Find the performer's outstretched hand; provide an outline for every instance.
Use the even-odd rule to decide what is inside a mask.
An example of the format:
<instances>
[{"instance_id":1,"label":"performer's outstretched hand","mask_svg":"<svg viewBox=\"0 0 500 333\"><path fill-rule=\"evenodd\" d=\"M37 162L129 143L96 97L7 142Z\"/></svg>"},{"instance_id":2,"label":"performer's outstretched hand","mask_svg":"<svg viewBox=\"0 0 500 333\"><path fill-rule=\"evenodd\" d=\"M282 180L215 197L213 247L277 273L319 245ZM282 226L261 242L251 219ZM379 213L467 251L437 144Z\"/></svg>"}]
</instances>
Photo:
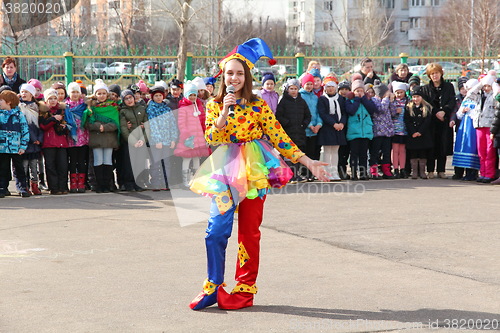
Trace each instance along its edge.
<instances>
[{"instance_id":1,"label":"performer's outstretched hand","mask_svg":"<svg viewBox=\"0 0 500 333\"><path fill-rule=\"evenodd\" d=\"M324 166L328 166L328 163L310 159L310 158L305 155L298 159L298 161L309 169L318 180L328 182L331 175L325 170Z\"/></svg>"}]
</instances>

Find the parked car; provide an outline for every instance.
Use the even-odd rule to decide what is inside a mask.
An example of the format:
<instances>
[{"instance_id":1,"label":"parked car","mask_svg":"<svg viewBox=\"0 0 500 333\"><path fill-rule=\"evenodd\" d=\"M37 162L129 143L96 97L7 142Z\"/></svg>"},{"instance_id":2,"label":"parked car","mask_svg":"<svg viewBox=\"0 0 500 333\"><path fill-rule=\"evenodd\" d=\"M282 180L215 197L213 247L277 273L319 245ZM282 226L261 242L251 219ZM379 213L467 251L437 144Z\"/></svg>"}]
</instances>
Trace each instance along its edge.
<instances>
[{"instance_id":1,"label":"parked car","mask_svg":"<svg viewBox=\"0 0 500 333\"><path fill-rule=\"evenodd\" d=\"M147 60L146 60L139 62L134 68L134 74L139 76L144 77L149 74L158 74L160 71L163 75L165 69L162 63L157 61Z\"/></svg>"},{"instance_id":2,"label":"parked car","mask_svg":"<svg viewBox=\"0 0 500 333\"><path fill-rule=\"evenodd\" d=\"M462 72L462 68L461 64L453 63L454 62L437 61L436 63L440 64L442 66L444 74L444 79L447 80L455 80L459 77L460 77ZM421 78L423 84L428 82L428 77L424 74L426 74L426 71L427 65L417 73Z\"/></svg>"},{"instance_id":3,"label":"parked car","mask_svg":"<svg viewBox=\"0 0 500 333\"><path fill-rule=\"evenodd\" d=\"M132 65L131 63L123 62L113 62L104 69L102 73L104 75L114 75L131 74L132 72Z\"/></svg>"},{"instance_id":4,"label":"parked car","mask_svg":"<svg viewBox=\"0 0 500 333\"><path fill-rule=\"evenodd\" d=\"M414 66L409 66L409 72L413 73L414 74L418 74L423 70L425 70L426 66L424 65L412 65Z\"/></svg>"},{"instance_id":5,"label":"parked car","mask_svg":"<svg viewBox=\"0 0 500 333\"><path fill-rule=\"evenodd\" d=\"M84 71L85 75L89 76L93 76L98 75L96 76L102 75L106 68L107 67L105 63L99 62L91 62L93 63L89 63L85 66Z\"/></svg>"},{"instance_id":6,"label":"parked car","mask_svg":"<svg viewBox=\"0 0 500 333\"><path fill-rule=\"evenodd\" d=\"M173 75L176 73L176 62L173 61L163 62L164 72L164 74Z\"/></svg>"},{"instance_id":7,"label":"parked car","mask_svg":"<svg viewBox=\"0 0 500 333\"><path fill-rule=\"evenodd\" d=\"M481 65L483 62L483 68L485 73L486 71L491 70L500 71L500 60L498 59L484 59L484 63L482 60L478 59L479 60L474 60L467 64L467 67L472 70L478 73L479 74L481 74Z\"/></svg>"},{"instance_id":8,"label":"parked car","mask_svg":"<svg viewBox=\"0 0 500 333\"><path fill-rule=\"evenodd\" d=\"M281 76L291 76L296 74L296 66L290 65L274 65L270 67L272 68L273 73L276 73Z\"/></svg>"},{"instance_id":9,"label":"parked car","mask_svg":"<svg viewBox=\"0 0 500 333\"><path fill-rule=\"evenodd\" d=\"M41 59L37 63L33 65L30 71L30 75L39 79L45 80L49 78L54 74L64 74L64 65L58 62L53 59Z\"/></svg>"}]
</instances>

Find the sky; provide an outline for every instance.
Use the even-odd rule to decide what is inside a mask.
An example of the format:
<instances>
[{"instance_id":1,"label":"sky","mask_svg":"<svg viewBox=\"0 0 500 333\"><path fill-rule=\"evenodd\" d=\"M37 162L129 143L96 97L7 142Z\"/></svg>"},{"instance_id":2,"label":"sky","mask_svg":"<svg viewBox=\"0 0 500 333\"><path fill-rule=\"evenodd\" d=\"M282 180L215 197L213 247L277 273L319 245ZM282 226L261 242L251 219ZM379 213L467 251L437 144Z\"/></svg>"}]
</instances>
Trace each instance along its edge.
<instances>
[{"instance_id":1,"label":"sky","mask_svg":"<svg viewBox=\"0 0 500 333\"><path fill-rule=\"evenodd\" d=\"M264 16L262 17L270 16L270 18L283 19L283 21L286 17L288 0L230 0L225 2L225 6L232 9L230 10L235 14L241 13L242 10L247 11L251 5L252 11L256 16Z\"/></svg>"}]
</instances>

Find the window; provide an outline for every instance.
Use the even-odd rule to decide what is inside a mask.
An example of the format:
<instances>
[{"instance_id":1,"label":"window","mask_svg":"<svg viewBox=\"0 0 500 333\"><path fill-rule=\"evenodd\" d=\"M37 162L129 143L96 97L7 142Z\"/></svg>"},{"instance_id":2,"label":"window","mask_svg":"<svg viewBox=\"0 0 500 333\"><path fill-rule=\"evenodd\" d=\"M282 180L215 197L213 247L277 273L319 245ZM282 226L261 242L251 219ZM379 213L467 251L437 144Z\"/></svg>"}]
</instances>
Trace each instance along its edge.
<instances>
[{"instance_id":1,"label":"window","mask_svg":"<svg viewBox=\"0 0 500 333\"><path fill-rule=\"evenodd\" d=\"M412 0L412 6L415 7L421 6L425 6L425 0Z\"/></svg>"},{"instance_id":2,"label":"window","mask_svg":"<svg viewBox=\"0 0 500 333\"><path fill-rule=\"evenodd\" d=\"M113 8L120 9L120 1L118 0L113 0L115 1L111 1L107 4L109 5L109 9L115 9Z\"/></svg>"},{"instance_id":3,"label":"window","mask_svg":"<svg viewBox=\"0 0 500 333\"><path fill-rule=\"evenodd\" d=\"M436 7L440 6L440 1L438 0L432 0L432 6L436 6Z\"/></svg>"},{"instance_id":4,"label":"window","mask_svg":"<svg viewBox=\"0 0 500 333\"><path fill-rule=\"evenodd\" d=\"M333 9L333 1L325 1L324 4L324 9L328 11L332 11Z\"/></svg>"},{"instance_id":5,"label":"window","mask_svg":"<svg viewBox=\"0 0 500 333\"><path fill-rule=\"evenodd\" d=\"M408 10L409 8L409 0L402 0L402 2L401 9L404 10Z\"/></svg>"},{"instance_id":6,"label":"window","mask_svg":"<svg viewBox=\"0 0 500 333\"><path fill-rule=\"evenodd\" d=\"M410 18L410 28L415 29L417 29L421 27L421 18Z\"/></svg>"},{"instance_id":7,"label":"window","mask_svg":"<svg viewBox=\"0 0 500 333\"><path fill-rule=\"evenodd\" d=\"M300 31L304 32L305 30L305 22L301 22L300 25Z\"/></svg>"},{"instance_id":8,"label":"window","mask_svg":"<svg viewBox=\"0 0 500 333\"><path fill-rule=\"evenodd\" d=\"M300 9L301 11L305 11L305 1L301 1L301 5Z\"/></svg>"},{"instance_id":9,"label":"window","mask_svg":"<svg viewBox=\"0 0 500 333\"><path fill-rule=\"evenodd\" d=\"M293 14L293 20L296 20L297 18L297 14Z\"/></svg>"},{"instance_id":10,"label":"window","mask_svg":"<svg viewBox=\"0 0 500 333\"><path fill-rule=\"evenodd\" d=\"M403 32L407 32L408 30L409 22L407 21L401 21L400 24L400 31Z\"/></svg>"}]
</instances>

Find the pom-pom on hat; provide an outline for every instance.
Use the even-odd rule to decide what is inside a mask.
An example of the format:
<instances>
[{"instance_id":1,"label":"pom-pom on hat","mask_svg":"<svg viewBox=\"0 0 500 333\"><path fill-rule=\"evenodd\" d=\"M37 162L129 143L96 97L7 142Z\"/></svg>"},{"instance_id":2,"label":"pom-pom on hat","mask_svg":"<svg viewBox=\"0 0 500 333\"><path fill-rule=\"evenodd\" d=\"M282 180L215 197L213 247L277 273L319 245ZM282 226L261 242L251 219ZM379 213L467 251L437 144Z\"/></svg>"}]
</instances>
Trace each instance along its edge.
<instances>
[{"instance_id":1,"label":"pom-pom on hat","mask_svg":"<svg viewBox=\"0 0 500 333\"><path fill-rule=\"evenodd\" d=\"M276 82L276 80L274 74L270 72L267 72L263 74L262 81L262 86L266 81L271 80L274 82Z\"/></svg>"},{"instance_id":2,"label":"pom-pom on hat","mask_svg":"<svg viewBox=\"0 0 500 333\"><path fill-rule=\"evenodd\" d=\"M362 75L359 73L354 73L351 77L351 82L353 82L357 80L363 80Z\"/></svg>"},{"instance_id":3,"label":"pom-pom on hat","mask_svg":"<svg viewBox=\"0 0 500 333\"><path fill-rule=\"evenodd\" d=\"M362 80L356 80L352 82L352 91L354 92L356 89L361 88L362 88L364 92L365 88L364 84Z\"/></svg>"},{"instance_id":4,"label":"pom-pom on hat","mask_svg":"<svg viewBox=\"0 0 500 333\"><path fill-rule=\"evenodd\" d=\"M312 74L308 73L306 74L302 77L302 78L301 82L302 86L306 86L304 85L308 82L314 83L314 76Z\"/></svg>"},{"instance_id":5,"label":"pom-pom on hat","mask_svg":"<svg viewBox=\"0 0 500 333\"><path fill-rule=\"evenodd\" d=\"M140 80L137 84L138 88L139 86L140 92L146 93L150 90L149 89L146 84L143 80Z\"/></svg>"},{"instance_id":6,"label":"pom-pom on hat","mask_svg":"<svg viewBox=\"0 0 500 333\"><path fill-rule=\"evenodd\" d=\"M33 85L29 84L22 84L20 87L20 92L24 90L28 92L34 97L36 93L36 89Z\"/></svg>"},{"instance_id":7,"label":"pom-pom on hat","mask_svg":"<svg viewBox=\"0 0 500 333\"><path fill-rule=\"evenodd\" d=\"M395 81L394 80L391 84L392 86L393 92L396 92L398 90L402 90L406 92L408 89L408 84L403 82Z\"/></svg>"},{"instance_id":8,"label":"pom-pom on hat","mask_svg":"<svg viewBox=\"0 0 500 333\"><path fill-rule=\"evenodd\" d=\"M94 93L98 91L99 90L103 89L107 92L109 93L109 89L107 85L106 85L102 79L97 79L95 82L94 89Z\"/></svg>"},{"instance_id":9,"label":"pom-pom on hat","mask_svg":"<svg viewBox=\"0 0 500 333\"><path fill-rule=\"evenodd\" d=\"M79 84L75 82L71 82L68 86L68 92L77 91L79 93L81 93L81 89Z\"/></svg>"},{"instance_id":10,"label":"pom-pom on hat","mask_svg":"<svg viewBox=\"0 0 500 333\"><path fill-rule=\"evenodd\" d=\"M30 79L27 83L32 85L33 86L37 89L38 89L42 91L43 89L43 87L40 81L36 79Z\"/></svg>"},{"instance_id":11,"label":"pom-pom on hat","mask_svg":"<svg viewBox=\"0 0 500 333\"><path fill-rule=\"evenodd\" d=\"M47 102L49 98L53 96L57 98L58 97L58 93L56 89L50 88L46 90L45 90L43 94L44 94L44 98L45 102Z\"/></svg>"},{"instance_id":12,"label":"pom-pom on hat","mask_svg":"<svg viewBox=\"0 0 500 333\"><path fill-rule=\"evenodd\" d=\"M196 85L192 83L187 83L184 88L184 94L186 97L192 94L197 95L198 93L198 89Z\"/></svg>"},{"instance_id":13,"label":"pom-pom on hat","mask_svg":"<svg viewBox=\"0 0 500 333\"><path fill-rule=\"evenodd\" d=\"M267 57L271 59L267 62L271 65L277 64L273 57L273 55L265 41L259 38L252 38L242 44L237 46L219 62L220 71L215 77L219 76L222 72L226 63L233 59L239 59L246 63L246 64L251 70L257 61L262 57Z\"/></svg>"},{"instance_id":14,"label":"pom-pom on hat","mask_svg":"<svg viewBox=\"0 0 500 333\"><path fill-rule=\"evenodd\" d=\"M381 80L375 80L374 83L373 88L376 95L377 96L381 98L386 94L389 89L387 85L381 82L379 81Z\"/></svg>"}]
</instances>

